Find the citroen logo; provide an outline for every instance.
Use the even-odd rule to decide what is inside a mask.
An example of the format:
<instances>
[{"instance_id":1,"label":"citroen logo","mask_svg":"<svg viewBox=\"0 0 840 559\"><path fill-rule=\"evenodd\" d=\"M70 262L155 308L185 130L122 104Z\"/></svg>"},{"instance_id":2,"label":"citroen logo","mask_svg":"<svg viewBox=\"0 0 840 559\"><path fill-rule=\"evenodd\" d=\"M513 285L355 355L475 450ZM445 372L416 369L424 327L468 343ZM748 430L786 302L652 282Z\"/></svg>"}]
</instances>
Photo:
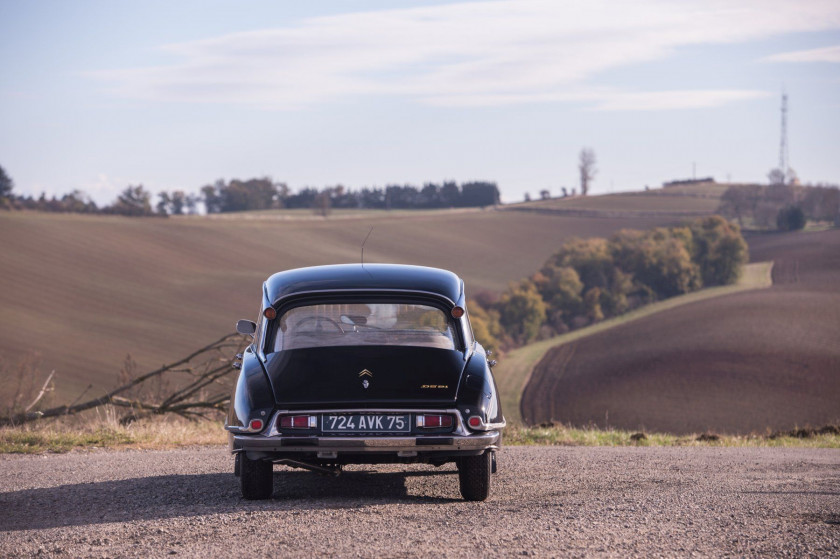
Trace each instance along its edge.
<instances>
[{"instance_id":1,"label":"citroen logo","mask_svg":"<svg viewBox=\"0 0 840 559\"><path fill-rule=\"evenodd\" d=\"M372 372L367 369L363 369L358 375L360 378L365 376L370 377L372 378L373 374Z\"/></svg>"}]
</instances>

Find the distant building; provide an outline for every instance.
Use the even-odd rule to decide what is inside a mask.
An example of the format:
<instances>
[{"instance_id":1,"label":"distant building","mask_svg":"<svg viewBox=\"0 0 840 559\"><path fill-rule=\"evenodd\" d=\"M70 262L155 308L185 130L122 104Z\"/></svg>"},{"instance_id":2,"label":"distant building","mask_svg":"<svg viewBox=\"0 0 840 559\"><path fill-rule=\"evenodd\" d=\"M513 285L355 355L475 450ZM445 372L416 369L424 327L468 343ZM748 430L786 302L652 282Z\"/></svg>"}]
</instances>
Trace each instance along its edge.
<instances>
[{"instance_id":1,"label":"distant building","mask_svg":"<svg viewBox=\"0 0 840 559\"><path fill-rule=\"evenodd\" d=\"M714 177L707 177L705 178L675 180L668 182L663 182L663 188L678 186L686 186L704 184L715 183Z\"/></svg>"}]
</instances>

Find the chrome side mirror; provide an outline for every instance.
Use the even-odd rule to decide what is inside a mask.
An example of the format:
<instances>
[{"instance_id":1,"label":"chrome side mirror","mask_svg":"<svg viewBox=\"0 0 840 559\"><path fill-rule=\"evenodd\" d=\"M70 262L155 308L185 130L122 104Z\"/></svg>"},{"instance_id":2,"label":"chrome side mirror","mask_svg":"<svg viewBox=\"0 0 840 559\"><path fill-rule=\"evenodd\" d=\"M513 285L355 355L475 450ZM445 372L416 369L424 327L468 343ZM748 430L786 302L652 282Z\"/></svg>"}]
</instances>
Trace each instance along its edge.
<instances>
[{"instance_id":1,"label":"chrome side mirror","mask_svg":"<svg viewBox=\"0 0 840 559\"><path fill-rule=\"evenodd\" d=\"M241 334L246 335L253 336L256 331L256 323L252 321L244 319L240 319L236 324L236 331Z\"/></svg>"}]
</instances>

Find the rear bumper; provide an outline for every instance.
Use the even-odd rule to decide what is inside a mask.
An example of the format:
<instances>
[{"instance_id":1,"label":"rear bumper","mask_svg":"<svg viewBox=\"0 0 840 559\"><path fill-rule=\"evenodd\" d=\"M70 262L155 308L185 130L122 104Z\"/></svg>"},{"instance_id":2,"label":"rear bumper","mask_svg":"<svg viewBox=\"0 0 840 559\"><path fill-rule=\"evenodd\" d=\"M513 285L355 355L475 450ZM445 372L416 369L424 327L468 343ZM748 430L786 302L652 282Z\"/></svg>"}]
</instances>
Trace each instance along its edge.
<instances>
[{"instance_id":1,"label":"rear bumper","mask_svg":"<svg viewBox=\"0 0 840 559\"><path fill-rule=\"evenodd\" d=\"M450 433L409 434L388 436L378 435L351 435L313 434L309 436L283 434L277 431L276 420L278 415L286 412L276 412L268 423L269 427L262 433L244 433L228 427L230 448L233 453L244 453L251 459L307 458L325 461L352 462L354 456L367 462L388 461L395 459L421 460L431 458L453 457L480 454L488 450L498 450L501 442L501 433L504 423L489 426L491 430L475 432L467 429L458 410L435 410L450 413L457 419L455 429ZM403 413L416 413L422 410L398 410Z\"/></svg>"},{"instance_id":2,"label":"rear bumper","mask_svg":"<svg viewBox=\"0 0 840 559\"><path fill-rule=\"evenodd\" d=\"M316 454L318 458L326 459L338 454L394 454L410 457L432 452L438 454L448 451L454 455L496 450L500 442L501 434L498 430L462 436L452 434L402 437L325 437L321 436L305 437L292 437L232 434L230 438L232 452L293 454L297 453Z\"/></svg>"}]
</instances>

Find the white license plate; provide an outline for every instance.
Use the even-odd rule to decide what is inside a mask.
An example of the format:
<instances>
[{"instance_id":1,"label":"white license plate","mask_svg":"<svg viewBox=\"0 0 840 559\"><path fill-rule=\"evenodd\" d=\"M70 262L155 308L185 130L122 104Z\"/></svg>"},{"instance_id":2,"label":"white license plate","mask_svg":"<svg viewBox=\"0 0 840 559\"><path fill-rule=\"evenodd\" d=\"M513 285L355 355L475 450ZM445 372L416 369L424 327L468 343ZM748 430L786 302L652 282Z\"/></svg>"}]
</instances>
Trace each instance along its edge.
<instances>
[{"instance_id":1,"label":"white license plate","mask_svg":"<svg viewBox=\"0 0 840 559\"><path fill-rule=\"evenodd\" d=\"M410 414L338 414L334 415L324 414L322 418L322 432L376 433L403 433L411 431Z\"/></svg>"}]
</instances>

